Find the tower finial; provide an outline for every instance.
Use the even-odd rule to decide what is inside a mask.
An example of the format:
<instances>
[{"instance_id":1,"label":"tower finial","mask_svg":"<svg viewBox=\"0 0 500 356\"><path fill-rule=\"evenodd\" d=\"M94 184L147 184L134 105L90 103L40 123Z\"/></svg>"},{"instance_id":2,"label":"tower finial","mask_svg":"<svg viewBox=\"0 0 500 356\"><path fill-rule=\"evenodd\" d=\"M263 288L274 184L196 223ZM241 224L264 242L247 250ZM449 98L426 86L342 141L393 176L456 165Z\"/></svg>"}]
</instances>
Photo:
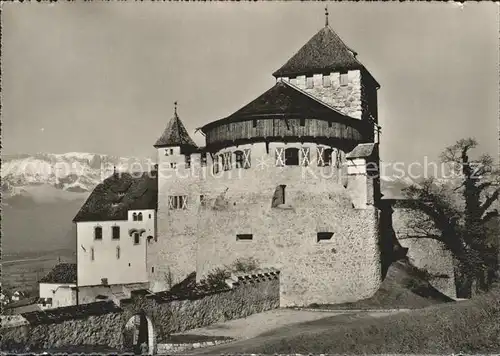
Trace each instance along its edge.
<instances>
[{"instance_id":1,"label":"tower finial","mask_svg":"<svg viewBox=\"0 0 500 356\"><path fill-rule=\"evenodd\" d=\"M174 103L174 113L176 117L177 115L177 104L178 104L176 100Z\"/></svg>"},{"instance_id":2,"label":"tower finial","mask_svg":"<svg viewBox=\"0 0 500 356\"><path fill-rule=\"evenodd\" d=\"M328 27L329 24L328 19L329 14L328 12L328 8L326 4L325 9L325 27Z\"/></svg>"}]
</instances>

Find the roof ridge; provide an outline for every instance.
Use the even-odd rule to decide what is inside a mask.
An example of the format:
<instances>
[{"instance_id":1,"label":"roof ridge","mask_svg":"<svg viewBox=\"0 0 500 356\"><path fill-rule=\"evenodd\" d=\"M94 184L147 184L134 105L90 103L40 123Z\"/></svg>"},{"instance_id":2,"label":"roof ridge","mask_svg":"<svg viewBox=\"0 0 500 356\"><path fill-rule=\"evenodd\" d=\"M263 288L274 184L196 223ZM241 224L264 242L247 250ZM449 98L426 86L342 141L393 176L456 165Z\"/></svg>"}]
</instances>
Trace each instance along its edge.
<instances>
[{"instance_id":1,"label":"roof ridge","mask_svg":"<svg viewBox=\"0 0 500 356\"><path fill-rule=\"evenodd\" d=\"M342 39L330 25L324 26L329 29L332 34L350 51L352 52L356 60L357 60L356 55L357 57L358 53L346 44Z\"/></svg>"}]
</instances>

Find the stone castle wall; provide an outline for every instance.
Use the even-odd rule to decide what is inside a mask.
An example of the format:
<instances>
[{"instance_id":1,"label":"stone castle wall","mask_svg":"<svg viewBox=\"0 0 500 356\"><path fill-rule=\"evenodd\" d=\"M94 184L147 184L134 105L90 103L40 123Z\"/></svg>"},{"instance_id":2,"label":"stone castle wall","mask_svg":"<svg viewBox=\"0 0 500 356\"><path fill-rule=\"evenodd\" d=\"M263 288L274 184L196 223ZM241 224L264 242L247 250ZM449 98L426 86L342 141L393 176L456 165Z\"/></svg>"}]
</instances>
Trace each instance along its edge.
<instances>
[{"instance_id":1,"label":"stone castle wall","mask_svg":"<svg viewBox=\"0 0 500 356\"><path fill-rule=\"evenodd\" d=\"M239 318L279 307L279 271L263 271L250 276L240 276L231 280L227 288L221 288L207 292L198 292L194 290L186 290L181 294L148 294L146 290L133 292L131 298L119 301L119 307L112 302L100 302L54 309L49 312L44 311L27 313L15 318L2 318L0 347L2 351L17 353L49 351L58 349L62 352L73 350L101 351L124 350L124 331L128 321L139 313L144 313L152 323L154 344L165 342L170 334L208 325L218 322Z\"/></svg>"},{"instance_id":2,"label":"stone castle wall","mask_svg":"<svg viewBox=\"0 0 500 356\"><path fill-rule=\"evenodd\" d=\"M341 85L340 78L341 74L338 72L333 72L326 76L322 74L314 74L312 77L312 89L307 83L309 79L304 75L293 78L284 78L294 85L319 99L344 114L358 119L362 119L362 106L361 83L361 72L358 70L352 70L347 72L347 85ZM330 84L325 86L324 77L329 77Z\"/></svg>"},{"instance_id":3,"label":"stone castle wall","mask_svg":"<svg viewBox=\"0 0 500 356\"><path fill-rule=\"evenodd\" d=\"M409 209L399 208L395 207L392 216L392 222L394 231L399 242L403 247L408 248L407 256L413 265L428 272L432 276L429 282L438 290L449 297L455 298L456 294L452 254L444 248L444 245L438 241L427 238L422 238L424 235L420 232L414 231L411 227L411 222L416 214L420 213Z\"/></svg>"},{"instance_id":4,"label":"stone castle wall","mask_svg":"<svg viewBox=\"0 0 500 356\"><path fill-rule=\"evenodd\" d=\"M191 272L196 271L199 279L216 268L231 264L238 258L255 257L262 268L275 267L282 271L281 305L306 305L312 303L337 303L357 300L368 297L376 291L381 281L380 256L378 245L378 211L370 204L364 209L355 209L349 191L344 187L349 185L349 178L361 189L358 177L346 177L345 167L318 167L316 163L316 145L311 143L298 144L271 142L268 154L265 143L260 143L238 146L242 150L251 148L251 168L222 171L217 177L209 173L203 178L194 179L177 177L163 180L160 184L166 188L160 188L159 206L164 207L167 202L166 196L171 194L188 195L188 202L186 210L159 209L159 236L155 250L164 256L163 261L152 255L154 271L162 271L154 277L158 286L167 270L161 270L162 266L169 266L178 279ZM303 147L311 148L311 162L308 167L292 166L276 167L275 151L276 147ZM271 207L274 192L278 185L285 185L285 205L275 208ZM333 232L333 237L328 241L317 241L317 232ZM252 234L254 238L250 241L236 239L239 234ZM228 147L220 152L235 150L235 147ZM202 194L204 203L199 200Z\"/></svg>"}]
</instances>

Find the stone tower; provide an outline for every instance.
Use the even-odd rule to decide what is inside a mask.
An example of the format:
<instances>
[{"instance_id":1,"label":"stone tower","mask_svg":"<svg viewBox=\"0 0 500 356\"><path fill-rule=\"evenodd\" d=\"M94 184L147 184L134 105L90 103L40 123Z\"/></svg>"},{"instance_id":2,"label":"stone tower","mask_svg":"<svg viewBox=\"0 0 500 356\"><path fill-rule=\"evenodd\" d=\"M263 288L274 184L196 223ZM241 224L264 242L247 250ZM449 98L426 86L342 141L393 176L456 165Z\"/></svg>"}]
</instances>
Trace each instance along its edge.
<instances>
[{"instance_id":1,"label":"stone tower","mask_svg":"<svg viewBox=\"0 0 500 356\"><path fill-rule=\"evenodd\" d=\"M175 103L174 113L163 133L154 146L157 150L158 178L158 202L157 225L157 240L148 246L147 261L149 277L153 291L163 290L195 270L196 250L196 202L192 200L196 196L190 193L196 189L198 179L190 173L192 166L196 166L200 159L199 149L189 135L177 112L177 103Z\"/></svg>"},{"instance_id":2,"label":"stone tower","mask_svg":"<svg viewBox=\"0 0 500 356\"><path fill-rule=\"evenodd\" d=\"M280 270L281 306L348 302L371 296L381 284L381 267L379 241L379 211L377 205L380 194L377 172L378 162L376 90L380 87L377 82L357 59L355 52L347 47L327 24L274 74L276 84L244 107L227 117L211 122L200 128L206 139L206 147L196 147L185 130L176 112L161 139L157 142L159 171L158 224L158 241L150 248L148 262L153 290L159 290L195 271L199 281L218 268L232 267L239 260L252 258L259 268L275 267ZM174 178L161 176L164 169L176 171Z\"/></svg>"}]
</instances>

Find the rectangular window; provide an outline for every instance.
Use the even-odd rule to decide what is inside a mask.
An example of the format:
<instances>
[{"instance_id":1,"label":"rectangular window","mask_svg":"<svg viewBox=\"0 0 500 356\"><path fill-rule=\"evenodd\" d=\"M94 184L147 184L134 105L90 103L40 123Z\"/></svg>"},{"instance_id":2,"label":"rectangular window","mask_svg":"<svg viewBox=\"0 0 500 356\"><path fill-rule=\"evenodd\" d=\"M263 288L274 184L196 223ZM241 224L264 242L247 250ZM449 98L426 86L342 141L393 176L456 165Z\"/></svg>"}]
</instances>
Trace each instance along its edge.
<instances>
[{"instance_id":1,"label":"rectangular window","mask_svg":"<svg viewBox=\"0 0 500 356\"><path fill-rule=\"evenodd\" d=\"M206 204L205 196L204 195L200 195L200 202L201 206L205 206Z\"/></svg>"},{"instance_id":2,"label":"rectangular window","mask_svg":"<svg viewBox=\"0 0 500 356\"><path fill-rule=\"evenodd\" d=\"M200 165L202 166L206 166L207 164L207 153L205 152L201 152L200 159Z\"/></svg>"},{"instance_id":3,"label":"rectangular window","mask_svg":"<svg viewBox=\"0 0 500 356\"><path fill-rule=\"evenodd\" d=\"M223 167L225 171L230 170L232 166L232 152L225 152L223 155Z\"/></svg>"},{"instance_id":4,"label":"rectangular window","mask_svg":"<svg viewBox=\"0 0 500 356\"><path fill-rule=\"evenodd\" d=\"M328 126L330 129L331 127L332 129L333 123L332 121L328 121Z\"/></svg>"},{"instance_id":5,"label":"rectangular window","mask_svg":"<svg viewBox=\"0 0 500 356\"><path fill-rule=\"evenodd\" d=\"M119 239L120 239L120 227L118 226L113 226L112 229L112 239L116 240Z\"/></svg>"},{"instance_id":6,"label":"rectangular window","mask_svg":"<svg viewBox=\"0 0 500 356\"><path fill-rule=\"evenodd\" d=\"M186 154L185 157L185 168L190 168L191 166L191 158L190 154Z\"/></svg>"},{"instance_id":7,"label":"rectangular window","mask_svg":"<svg viewBox=\"0 0 500 356\"><path fill-rule=\"evenodd\" d=\"M330 148L321 147L317 147L317 165L320 166L330 166L332 161L332 154L333 150Z\"/></svg>"},{"instance_id":8,"label":"rectangular window","mask_svg":"<svg viewBox=\"0 0 500 356\"><path fill-rule=\"evenodd\" d=\"M323 76L323 87L330 87L331 85L331 80L330 76L326 75L327 76Z\"/></svg>"},{"instance_id":9,"label":"rectangular window","mask_svg":"<svg viewBox=\"0 0 500 356\"><path fill-rule=\"evenodd\" d=\"M168 197L169 207L170 210L185 209L187 209L187 195L182 195L178 196L170 196Z\"/></svg>"},{"instance_id":10,"label":"rectangular window","mask_svg":"<svg viewBox=\"0 0 500 356\"><path fill-rule=\"evenodd\" d=\"M253 128L256 128L257 126L257 121L258 120L254 119L253 118L252 123Z\"/></svg>"},{"instance_id":11,"label":"rectangular window","mask_svg":"<svg viewBox=\"0 0 500 356\"><path fill-rule=\"evenodd\" d=\"M213 173L215 174L219 173L220 170L219 155L215 155L213 158Z\"/></svg>"},{"instance_id":12,"label":"rectangular window","mask_svg":"<svg viewBox=\"0 0 500 356\"><path fill-rule=\"evenodd\" d=\"M305 118L301 118L300 121L300 126L305 126Z\"/></svg>"},{"instance_id":13,"label":"rectangular window","mask_svg":"<svg viewBox=\"0 0 500 356\"><path fill-rule=\"evenodd\" d=\"M119 259L120 259L120 248L118 245L116 248L116 258Z\"/></svg>"},{"instance_id":14,"label":"rectangular window","mask_svg":"<svg viewBox=\"0 0 500 356\"><path fill-rule=\"evenodd\" d=\"M334 232L318 232L317 235L317 242L324 241L328 241L332 239L333 233Z\"/></svg>"},{"instance_id":15,"label":"rectangular window","mask_svg":"<svg viewBox=\"0 0 500 356\"><path fill-rule=\"evenodd\" d=\"M348 73L346 72L341 72L340 75L340 85L343 86L347 86L348 84Z\"/></svg>"},{"instance_id":16,"label":"rectangular window","mask_svg":"<svg viewBox=\"0 0 500 356\"><path fill-rule=\"evenodd\" d=\"M306 80L306 88L308 89L312 89L314 84L313 83L313 77L307 77Z\"/></svg>"},{"instance_id":17,"label":"rectangular window","mask_svg":"<svg viewBox=\"0 0 500 356\"><path fill-rule=\"evenodd\" d=\"M92 246L91 251L91 261L94 261L95 259L94 249Z\"/></svg>"},{"instance_id":18,"label":"rectangular window","mask_svg":"<svg viewBox=\"0 0 500 356\"><path fill-rule=\"evenodd\" d=\"M279 206L280 205L285 204L285 191L286 185L279 185L275 190L273 197L272 203L272 207L274 208Z\"/></svg>"},{"instance_id":19,"label":"rectangular window","mask_svg":"<svg viewBox=\"0 0 500 356\"><path fill-rule=\"evenodd\" d=\"M245 159L244 152L239 150L237 151L235 151L235 168L243 168L244 166L244 161Z\"/></svg>"},{"instance_id":20,"label":"rectangular window","mask_svg":"<svg viewBox=\"0 0 500 356\"><path fill-rule=\"evenodd\" d=\"M170 155L173 155L173 149L170 149Z\"/></svg>"},{"instance_id":21,"label":"rectangular window","mask_svg":"<svg viewBox=\"0 0 500 356\"><path fill-rule=\"evenodd\" d=\"M94 235L95 240L102 240L102 227L98 227L100 226L96 227L95 226Z\"/></svg>"},{"instance_id":22,"label":"rectangular window","mask_svg":"<svg viewBox=\"0 0 500 356\"><path fill-rule=\"evenodd\" d=\"M155 266L151 267L151 272L154 273L154 267Z\"/></svg>"},{"instance_id":23,"label":"rectangular window","mask_svg":"<svg viewBox=\"0 0 500 356\"><path fill-rule=\"evenodd\" d=\"M253 240L253 235L251 234L237 234L236 237L237 241L244 240Z\"/></svg>"},{"instance_id":24,"label":"rectangular window","mask_svg":"<svg viewBox=\"0 0 500 356\"><path fill-rule=\"evenodd\" d=\"M135 232L133 236L134 236L134 245L138 245L140 242L140 236L138 232Z\"/></svg>"}]
</instances>

